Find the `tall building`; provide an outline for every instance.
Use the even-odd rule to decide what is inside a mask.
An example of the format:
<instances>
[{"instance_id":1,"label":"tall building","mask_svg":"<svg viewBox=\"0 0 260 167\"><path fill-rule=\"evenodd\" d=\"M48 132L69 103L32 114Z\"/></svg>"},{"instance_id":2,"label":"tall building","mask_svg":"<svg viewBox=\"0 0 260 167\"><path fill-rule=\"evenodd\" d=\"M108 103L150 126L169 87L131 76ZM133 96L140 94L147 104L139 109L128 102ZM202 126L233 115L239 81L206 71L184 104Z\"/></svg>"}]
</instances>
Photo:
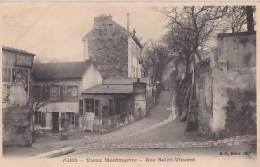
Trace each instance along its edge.
<instances>
[{"instance_id":1,"label":"tall building","mask_svg":"<svg viewBox=\"0 0 260 167\"><path fill-rule=\"evenodd\" d=\"M94 18L94 25L91 31L83 37L85 54L85 60L91 59L96 62L98 70L99 70L103 78L118 77L124 77L141 78L141 54L142 46L139 41L135 34L136 34L135 30L131 33L129 30L129 13L127 16L127 29L121 26L112 20L112 15L107 16L103 15Z\"/></svg>"}]
</instances>

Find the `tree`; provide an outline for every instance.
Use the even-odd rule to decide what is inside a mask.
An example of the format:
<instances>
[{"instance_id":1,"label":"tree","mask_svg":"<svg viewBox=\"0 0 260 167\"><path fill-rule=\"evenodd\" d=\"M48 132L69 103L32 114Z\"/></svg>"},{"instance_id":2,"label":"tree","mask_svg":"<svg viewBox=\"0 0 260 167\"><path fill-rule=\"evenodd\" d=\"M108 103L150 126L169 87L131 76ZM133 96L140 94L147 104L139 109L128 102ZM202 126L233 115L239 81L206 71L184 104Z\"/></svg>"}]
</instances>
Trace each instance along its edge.
<instances>
[{"instance_id":1,"label":"tree","mask_svg":"<svg viewBox=\"0 0 260 167\"><path fill-rule=\"evenodd\" d=\"M232 33L241 32L241 31L245 31L244 27L246 24L252 29L254 29L254 24L253 14L255 11L256 10L255 7L251 6L230 6L232 7L228 7L228 9L227 13L225 17L225 22L226 20L227 24L232 31ZM252 31L254 30L250 30L248 27L248 31Z\"/></svg>"},{"instance_id":2,"label":"tree","mask_svg":"<svg viewBox=\"0 0 260 167\"><path fill-rule=\"evenodd\" d=\"M193 62L193 63L196 68L196 57L200 63L203 59L199 51L200 48L207 49L212 49L210 41L213 37L215 37L217 32L227 31L227 29L222 27L227 23L223 22L222 18L226 15L228 7L216 6L204 6L200 7L190 6L185 6L183 7L165 7L158 11L162 12L166 18L168 22L166 27L167 27L169 31L166 35L168 35L166 38L168 44L171 43L177 43L176 47L172 45L168 48L179 55L177 56L185 55L186 59Z\"/></svg>"},{"instance_id":3,"label":"tree","mask_svg":"<svg viewBox=\"0 0 260 167\"><path fill-rule=\"evenodd\" d=\"M243 30L243 25L245 25L247 21L246 18L245 6L232 6L234 7L229 7L228 10L226 17L226 21L227 21L229 27L231 28L232 32L232 33L239 32Z\"/></svg>"},{"instance_id":4,"label":"tree","mask_svg":"<svg viewBox=\"0 0 260 167\"><path fill-rule=\"evenodd\" d=\"M41 82L39 83L32 83L31 86L31 91L32 93L27 103L30 109L29 116L32 127L33 133L33 137L35 137L35 131L34 127L35 127L34 117L35 113L39 112L41 108L46 106L46 105L60 101L61 97L61 95L58 91L56 98L51 95L51 86L52 86L56 83L52 82Z\"/></svg>"},{"instance_id":5,"label":"tree","mask_svg":"<svg viewBox=\"0 0 260 167\"><path fill-rule=\"evenodd\" d=\"M146 61L142 63L146 63L146 65L149 75L150 76L153 83L154 83L157 81L161 81L162 79L162 77L167 65L171 60L171 57L169 56L167 48L161 44L157 44L153 42L151 42L151 43L146 49L144 52L144 56Z\"/></svg>"}]
</instances>

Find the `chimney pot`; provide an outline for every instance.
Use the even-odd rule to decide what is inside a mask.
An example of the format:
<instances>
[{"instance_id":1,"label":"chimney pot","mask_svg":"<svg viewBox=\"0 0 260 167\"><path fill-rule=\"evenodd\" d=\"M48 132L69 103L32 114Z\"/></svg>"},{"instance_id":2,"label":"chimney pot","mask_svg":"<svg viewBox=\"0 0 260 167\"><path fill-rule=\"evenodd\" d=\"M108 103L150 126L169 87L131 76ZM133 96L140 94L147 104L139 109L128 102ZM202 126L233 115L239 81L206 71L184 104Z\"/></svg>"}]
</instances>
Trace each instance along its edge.
<instances>
[{"instance_id":1,"label":"chimney pot","mask_svg":"<svg viewBox=\"0 0 260 167\"><path fill-rule=\"evenodd\" d=\"M134 37L136 33L136 30L134 28L133 31Z\"/></svg>"},{"instance_id":2,"label":"chimney pot","mask_svg":"<svg viewBox=\"0 0 260 167\"><path fill-rule=\"evenodd\" d=\"M130 28L130 15L131 14L127 13L127 28L128 32Z\"/></svg>"}]
</instances>

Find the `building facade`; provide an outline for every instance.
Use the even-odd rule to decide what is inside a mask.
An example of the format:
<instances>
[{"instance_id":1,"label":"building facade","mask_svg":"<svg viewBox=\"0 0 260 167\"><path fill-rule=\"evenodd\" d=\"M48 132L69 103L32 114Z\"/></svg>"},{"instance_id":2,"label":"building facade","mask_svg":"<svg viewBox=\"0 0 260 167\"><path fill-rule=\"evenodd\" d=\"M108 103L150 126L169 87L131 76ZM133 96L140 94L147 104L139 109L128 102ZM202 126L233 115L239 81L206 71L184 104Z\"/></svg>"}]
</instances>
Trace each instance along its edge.
<instances>
[{"instance_id":1,"label":"building facade","mask_svg":"<svg viewBox=\"0 0 260 167\"><path fill-rule=\"evenodd\" d=\"M142 71L141 62L141 56L142 46L139 41L135 34L136 34L135 29L132 33L112 20L112 16L106 16L102 15L94 18L94 25L92 30L87 34L83 37L84 47L84 54L86 60L91 59L97 63L98 69L104 78L117 77L126 77L141 78L141 69Z\"/></svg>"},{"instance_id":2,"label":"building facade","mask_svg":"<svg viewBox=\"0 0 260 167\"><path fill-rule=\"evenodd\" d=\"M81 128L82 122L84 122L84 118L80 108L79 100L81 96L82 91L102 83L102 78L95 65L92 61L89 60L84 62L51 63L35 64L33 69L34 83L34 96L36 100L35 107L39 106L43 103L47 103L41 107L35 115L35 129L48 129L54 132L58 132L59 130L64 129L61 118L65 118L69 125L68 125L70 129L75 128Z\"/></svg>"},{"instance_id":3,"label":"building facade","mask_svg":"<svg viewBox=\"0 0 260 167\"><path fill-rule=\"evenodd\" d=\"M31 88L32 82L31 71L33 64L34 57L35 55L26 51L3 46L2 49L2 105L3 137L3 145L22 146L27 146L32 144L32 134L30 120L30 108L27 103L31 96Z\"/></svg>"},{"instance_id":4,"label":"building facade","mask_svg":"<svg viewBox=\"0 0 260 167\"><path fill-rule=\"evenodd\" d=\"M103 129L108 130L114 130L131 122L135 120L143 118L146 114L146 88L147 84L142 79L141 81L135 78L129 79L130 78L122 79L110 79L104 80L102 85L98 85L94 87L82 92L83 98L81 104L82 104L83 112L88 119L87 123L85 125L85 130L94 131L99 131Z\"/></svg>"}]
</instances>

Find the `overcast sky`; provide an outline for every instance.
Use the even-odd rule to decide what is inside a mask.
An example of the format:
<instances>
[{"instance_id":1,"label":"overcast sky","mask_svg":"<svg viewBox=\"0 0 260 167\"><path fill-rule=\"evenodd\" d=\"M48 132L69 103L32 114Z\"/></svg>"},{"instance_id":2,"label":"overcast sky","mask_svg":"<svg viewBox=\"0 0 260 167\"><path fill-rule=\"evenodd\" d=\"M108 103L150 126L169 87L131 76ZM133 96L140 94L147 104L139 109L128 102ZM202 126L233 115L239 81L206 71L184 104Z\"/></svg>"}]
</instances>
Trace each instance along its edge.
<instances>
[{"instance_id":1,"label":"overcast sky","mask_svg":"<svg viewBox=\"0 0 260 167\"><path fill-rule=\"evenodd\" d=\"M165 23L163 20L161 13L155 11L152 4L146 3L110 3L76 2L78 3L66 2L45 2L41 3L25 2L7 3L2 3L2 12L3 18L2 22L3 38L3 45L29 51L36 54L38 58L58 59L61 61L82 61L84 56L83 53L83 44L82 37L92 29L94 17L104 14L111 14L114 21L126 28L127 18L127 13L130 12L130 29L135 28L138 36L142 37L143 41L151 39L158 40L165 31L163 27Z\"/></svg>"}]
</instances>

